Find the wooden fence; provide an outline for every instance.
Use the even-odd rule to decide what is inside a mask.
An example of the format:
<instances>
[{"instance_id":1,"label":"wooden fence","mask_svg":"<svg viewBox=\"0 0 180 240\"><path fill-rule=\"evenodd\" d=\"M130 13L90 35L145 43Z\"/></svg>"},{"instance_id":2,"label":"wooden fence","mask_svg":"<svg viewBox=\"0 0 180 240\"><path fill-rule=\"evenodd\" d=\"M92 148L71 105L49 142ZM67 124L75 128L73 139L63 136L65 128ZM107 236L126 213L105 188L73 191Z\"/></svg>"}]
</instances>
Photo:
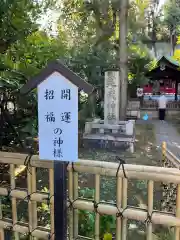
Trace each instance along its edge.
<instances>
[{"instance_id":1,"label":"wooden fence","mask_svg":"<svg viewBox=\"0 0 180 240\"><path fill-rule=\"evenodd\" d=\"M174 214L176 211L176 207L177 189L177 185L173 183L162 183L162 192L163 198L162 202L161 207L163 211L172 211ZM180 169L180 159L171 152L167 147L167 146L166 142L163 142L162 145L162 166L168 168L175 168Z\"/></svg>"},{"instance_id":2,"label":"wooden fence","mask_svg":"<svg viewBox=\"0 0 180 240\"><path fill-rule=\"evenodd\" d=\"M134 165L118 163L84 160L80 160L77 164L68 164L68 199L67 206L69 210L69 217L68 234L70 240L81 239L78 235L78 210L83 210L95 212L95 225L94 240L100 240L100 215L112 215L116 217L116 240L125 240L127 235L127 220L130 219L146 223L147 230L146 232L147 240L152 240L153 224L158 225L173 226L175 230L174 235L176 240L180 240L180 171L175 168L169 168L146 166ZM0 222L1 240L4 240L4 230L13 230L15 239L19 239L19 233L27 234L35 239L54 239L54 201L53 165L53 161L40 161L37 156L32 156L27 172L27 190L20 189L16 189L15 170L16 165L23 165L26 155L24 154L0 152L0 164L10 164L10 187L5 187L1 181L0 195L10 199L12 208L12 219L8 220L1 217ZM172 183L177 185L176 209L176 213L164 213L153 209L154 182L159 182ZM133 179L148 180L147 193L148 191L147 210L127 205L128 179ZM95 192L94 201L78 198L78 175L82 173L89 173L95 175ZM116 195L116 203L110 203L100 202L100 182L101 176L116 177L117 188ZM50 229L38 227L37 210L37 203L45 203L50 205L50 215L51 225ZM49 173L49 193L38 192L36 185L36 170L39 168L48 169ZM28 209L29 221L25 224L18 222L17 209L17 199L28 202Z\"/></svg>"},{"instance_id":3,"label":"wooden fence","mask_svg":"<svg viewBox=\"0 0 180 240\"><path fill-rule=\"evenodd\" d=\"M163 142L162 145L162 154L163 166L169 168L176 168L180 169L180 159L170 151L167 147L167 146L166 142Z\"/></svg>"}]
</instances>

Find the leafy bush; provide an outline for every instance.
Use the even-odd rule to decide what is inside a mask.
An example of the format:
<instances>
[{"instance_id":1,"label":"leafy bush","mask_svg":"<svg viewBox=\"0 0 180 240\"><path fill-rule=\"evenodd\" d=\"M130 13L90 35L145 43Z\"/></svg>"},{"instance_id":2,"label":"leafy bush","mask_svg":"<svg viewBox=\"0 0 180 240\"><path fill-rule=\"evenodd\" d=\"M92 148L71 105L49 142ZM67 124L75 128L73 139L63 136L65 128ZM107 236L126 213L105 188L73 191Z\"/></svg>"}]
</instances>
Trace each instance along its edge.
<instances>
[{"instance_id":1,"label":"leafy bush","mask_svg":"<svg viewBox=\"0 0 180 240\"><path fill-rule=\"evenodd\" d=\"M95 213L86 211L84 210L80 210L79 213L79 235L89 237L94 237L94 233L95 229L94 230L95 222ZM101 215L100 218L100 235L102 238L104 234L107 233L111 233L115 232L116 226L116 220L115 216ZM79 189L79 196L83 198L89 199L93 199L95 190L89 188Z\"/></svg>"}]
</instances>

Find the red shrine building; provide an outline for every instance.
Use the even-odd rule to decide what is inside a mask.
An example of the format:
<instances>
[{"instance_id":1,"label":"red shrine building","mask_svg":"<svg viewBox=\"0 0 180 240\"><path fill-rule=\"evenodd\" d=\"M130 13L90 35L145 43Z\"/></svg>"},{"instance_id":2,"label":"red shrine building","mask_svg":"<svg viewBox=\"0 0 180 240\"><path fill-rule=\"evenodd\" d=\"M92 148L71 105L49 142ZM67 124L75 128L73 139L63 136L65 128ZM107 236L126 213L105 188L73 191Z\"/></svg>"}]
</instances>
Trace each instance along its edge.
<instances>
[{"instance_id":1,"label":"red shrine building","mask_svg":"<svg viewBox=\"0 0 180 240\"><path fill-rule=\"evenodd\" d=\"M168 94L171 95L175 95L175 81L171 79L162 79L160 80L159 81L159 86L160 84L159 88L160 92L163 92L168 95ZM151 95L156 94L153 87L153 83L149 83L143 87L143 93L146 95Z\"/></svg>"},{"instance_id":2,"label":"red shrine building","mask_svg":"<svg viewBox=\"0 0 180 240\"><path fill-rule=\"evenodd\" d=\"M144 95L155 95L159 93L160 92L162 92L168 95L173 95L175 96L175 100L177 100L177 96L179 93L180 73L180 65L178 62L167 56L163 56L157 63L156 67L150 71L146 74L146 77L149 78L149 83L143 87L144 93Z\"/></svg>"}]
</instances>

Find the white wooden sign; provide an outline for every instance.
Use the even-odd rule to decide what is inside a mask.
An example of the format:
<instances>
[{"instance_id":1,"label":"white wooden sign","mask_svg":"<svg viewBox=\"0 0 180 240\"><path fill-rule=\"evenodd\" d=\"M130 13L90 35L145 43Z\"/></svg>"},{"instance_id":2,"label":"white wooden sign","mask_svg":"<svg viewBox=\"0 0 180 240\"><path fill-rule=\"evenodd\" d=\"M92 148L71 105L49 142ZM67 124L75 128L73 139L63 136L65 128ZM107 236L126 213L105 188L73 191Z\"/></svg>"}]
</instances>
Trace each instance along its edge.
<instances>
[{"instance_id":1,"label":"white wooden sign","mask_svg":"<svg viewBox=\"0 0 180 240\"><path fill-rule=\"evenodd\" d=\"M137 88L137 97L142 97L143 95L143 88Z\"/></svg>"},{"instance_id":2,"label":"white wooden sign","mask_svg":"<svg viewBox=\"0 0 180 240\"><path fill-rule=\"evenodd\" d=\"M50 160L67 161L74 162L78 160L78 87L72 83L58 72L54 72L46 79L38 85L38 114L39 136L39 158L43 160Z\"/></svg>"}]
</instances>

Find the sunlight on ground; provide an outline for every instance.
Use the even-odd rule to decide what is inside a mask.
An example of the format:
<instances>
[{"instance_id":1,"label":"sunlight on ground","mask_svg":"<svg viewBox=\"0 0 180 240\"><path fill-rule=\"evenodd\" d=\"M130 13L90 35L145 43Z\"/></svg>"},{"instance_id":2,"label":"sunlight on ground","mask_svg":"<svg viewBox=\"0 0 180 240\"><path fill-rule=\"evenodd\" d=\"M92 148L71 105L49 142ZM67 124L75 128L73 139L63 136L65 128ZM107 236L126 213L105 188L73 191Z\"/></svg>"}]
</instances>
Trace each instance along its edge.
<instances>
[{"instance_id":1,"label":"sunlight on ground","mask_svg":"<svg viewBox=\"0 0 180 240\"><path fill-rule=\"evenodd\" d=\"M173 123L173 125L177 130L177 131L180 135L180 114L178 114L173 117L174 118L169 119L169 121L172 125Z\"/></svg>"},{"instance_id":2,"label":"sunlight on ground","mask_svg":"<svg viewBox=\"0 0 180 240\"><path fill-rule=\"evenodd\" d=\"M176 117L176 115L172 118L167 121L174 126L177 131L177 133L180 137L180 116L179 113ZM167 142L170 146L175 147L179 149L180 149L180 142L178 141L168 141L168 140L167 138Z\"/></svg>"},{"instance_id":3,"label":"sunlight on ground","mask_svg":"<svg viewBox=\"0 0 180 240\"><path fill-rule=\"evenodd\" d=\"M180 143L174 142L171 143L176 146L178 148L180 148Z\"/></svg>"},{"instance_id":4,"label":"sunlight on ground","mask_svg":"<svg viewBox=\"0 0 180 240\"><path fill-rule=\"evenodd\" d=\"M26 166L22 165L21 165L16 168L15 169L15 177L16 177L20 174L25 170Z\"/></svg>"}]
</instances>

